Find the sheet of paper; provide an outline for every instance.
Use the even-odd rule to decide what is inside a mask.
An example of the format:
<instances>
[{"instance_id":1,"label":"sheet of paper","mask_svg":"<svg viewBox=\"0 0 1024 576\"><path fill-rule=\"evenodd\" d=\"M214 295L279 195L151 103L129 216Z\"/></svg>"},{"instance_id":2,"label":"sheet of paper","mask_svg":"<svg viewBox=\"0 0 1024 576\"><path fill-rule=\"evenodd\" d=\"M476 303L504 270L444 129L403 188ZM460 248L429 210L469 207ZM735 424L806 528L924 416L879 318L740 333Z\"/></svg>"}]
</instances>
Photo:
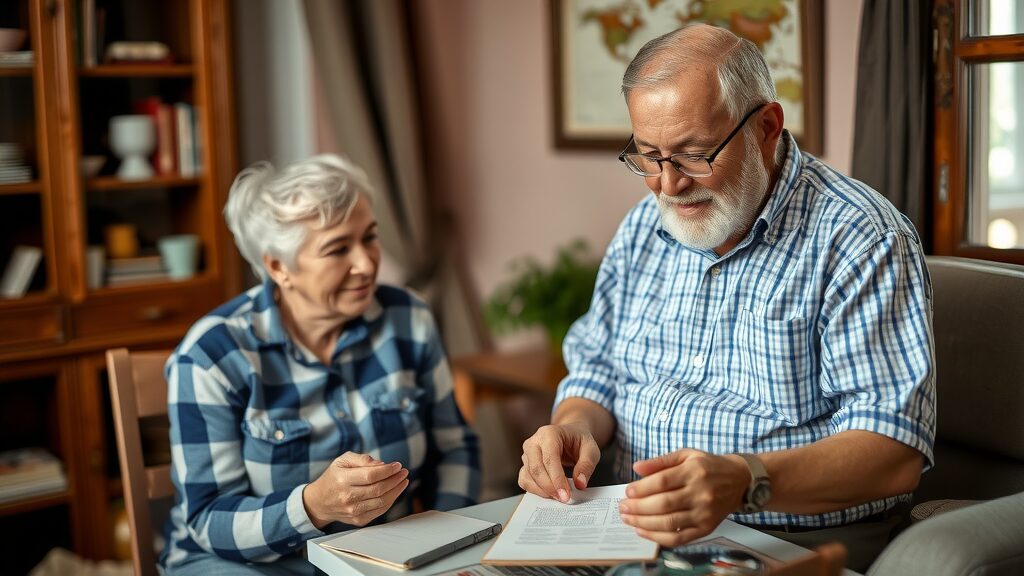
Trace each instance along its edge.
<instances>
[{"instance_id":1,"label":"sheet of paper","mask_svg":"<svg viewBox=\"0 0 1024 576\"><path fill-rule=\"evenodd\" d=\"M658 548L657 543L639 537L632 528L622 522L618 510L619 502L625 498L626 484L573 491L573 504L567 504L526 493L506 527L484 557L484 563L577 562L595 564L655 558Z\"/></svg>"}]
</instances>

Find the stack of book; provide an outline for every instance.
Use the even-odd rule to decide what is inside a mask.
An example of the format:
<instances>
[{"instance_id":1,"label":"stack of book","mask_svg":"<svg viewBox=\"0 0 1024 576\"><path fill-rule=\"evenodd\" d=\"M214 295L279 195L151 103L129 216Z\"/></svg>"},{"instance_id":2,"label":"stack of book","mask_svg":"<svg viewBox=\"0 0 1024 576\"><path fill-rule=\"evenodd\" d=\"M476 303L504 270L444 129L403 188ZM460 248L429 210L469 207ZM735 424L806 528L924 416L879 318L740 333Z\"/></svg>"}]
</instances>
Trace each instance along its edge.
<instances>
[{"instance_id":1,"label":"stack of book","mask_svg":"<svg viewBox=\"0 0 1024 576\"><path fill-rule=\"evenodd\" d=\"M21 68L32 67L34 64L34 53L31 51L17 51L13 52L0 52L0 68Z\"/></svg>"},{"instance_id":2,"label":"stack of book","mask_svg":"<svg viewBox=\"0 0 1024 576\"><path fill-rule=\"evenodd\" d=\"M25 163L22 148L18 143L4 142L0 142L0 184L8 184L30 182L32 175L30 167Z\"/></svg>"},{"instance_id":3,"label":"stack of book","mask_svg":"<svg viewBox=\"0 0 1024 576\"><path fill-rule=\"evenodd\" d=\"M107 284L111 286L120 286L137 283L147 283L167 281L169 277L163 263L162 258L158 255L127 258L113 258L107 261Z\"/></svg>"},{"instance_id":4,"label":"stack of book","mask_svg":"<svg viewBox=\"0 0 1024 576\"><path fill-rule=\"evenodd\" d=\"M61 461L43 448L24 448L0 453L0 503L8 502L67 490L67 480Z\"/></svg>"}]
</instances>

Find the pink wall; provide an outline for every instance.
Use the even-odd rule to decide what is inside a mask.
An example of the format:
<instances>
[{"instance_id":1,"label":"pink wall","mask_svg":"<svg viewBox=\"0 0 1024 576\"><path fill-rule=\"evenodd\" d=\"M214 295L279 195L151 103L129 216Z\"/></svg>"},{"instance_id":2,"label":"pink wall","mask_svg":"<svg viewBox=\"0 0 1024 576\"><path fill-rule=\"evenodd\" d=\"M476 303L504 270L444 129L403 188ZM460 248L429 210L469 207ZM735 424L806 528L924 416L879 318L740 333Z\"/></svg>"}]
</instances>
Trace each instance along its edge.
<instances>
[{"instance_id":1,"label":"pink wall","mask_svg":"<svg viewBox=\"0 0 1024 576\"><path fill-rule=\"evenodd\" d=\"M551 139L549 0L447 0L416 4L421 49L428 64L423 97L430 135L438 148L430 155L440 167L438 182L458 218L472 280L483 298L508 277L508 264L517 257L531 255L546 262L557 247L578 236L587 239L596 252L601 254L627 210L647 192L641 180L625 171L612 152L571 152L554 149ZM862 0L826 0L825 158L844 172L850 165L857 40Z\"/></svg>"}]
</instances>

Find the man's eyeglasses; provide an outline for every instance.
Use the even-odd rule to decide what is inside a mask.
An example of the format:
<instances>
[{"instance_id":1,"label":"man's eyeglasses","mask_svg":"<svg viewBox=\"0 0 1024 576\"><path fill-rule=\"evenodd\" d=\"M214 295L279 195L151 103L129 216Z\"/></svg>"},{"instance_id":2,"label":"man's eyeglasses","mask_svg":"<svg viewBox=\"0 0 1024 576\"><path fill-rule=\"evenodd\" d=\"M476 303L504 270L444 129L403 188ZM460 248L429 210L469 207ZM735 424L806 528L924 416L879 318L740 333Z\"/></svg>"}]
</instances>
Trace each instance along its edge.
<instances>
[{"instance_id":1,"label":"man's eyeglasses","mask_svg":"<svg viewBox=\"0 0 1024 576\"><path fill-rule=\"evenodd\" d=\"M746 114L739 123L716 149L708 155L683 152L662 157L636 152L626 152L632 148L635 149L635 142L632 135L628 144L617 158L636 174L647 177L657 176L662 173L662 162L668 162L679 172L693 178L710 176L713 172L712 164L718 155L741 129L747 121L751 117L766 104L761 104Z\"/></svg>"}]
</instances>

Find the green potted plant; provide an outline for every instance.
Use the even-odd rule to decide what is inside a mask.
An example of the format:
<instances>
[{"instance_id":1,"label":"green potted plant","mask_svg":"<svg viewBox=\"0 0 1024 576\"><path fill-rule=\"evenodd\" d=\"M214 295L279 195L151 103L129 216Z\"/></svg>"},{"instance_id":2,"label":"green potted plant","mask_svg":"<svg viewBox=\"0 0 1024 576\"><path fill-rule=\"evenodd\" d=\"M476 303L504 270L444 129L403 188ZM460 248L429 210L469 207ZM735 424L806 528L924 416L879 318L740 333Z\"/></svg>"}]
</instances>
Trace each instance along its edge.
<instances>
[{"instance_id":1,"label":"green potted plant","mask_svg":"<svg viewBox=\"0 0 1024 576\"><path fill-rule=\"evenodd\" d=\"M487 324L497 333L539 324L546 332L552 351L557 355L561 355L561 344L572 323L588 310L593 292L600 261L593 258L585 241L578 238L569 245L558 249L554 263L549 267L543 266L533 258L524 258L513 262L512 268L516 275L507 283L499 287L486 304L485 317Z\"/></svg>"}]
</instances>

